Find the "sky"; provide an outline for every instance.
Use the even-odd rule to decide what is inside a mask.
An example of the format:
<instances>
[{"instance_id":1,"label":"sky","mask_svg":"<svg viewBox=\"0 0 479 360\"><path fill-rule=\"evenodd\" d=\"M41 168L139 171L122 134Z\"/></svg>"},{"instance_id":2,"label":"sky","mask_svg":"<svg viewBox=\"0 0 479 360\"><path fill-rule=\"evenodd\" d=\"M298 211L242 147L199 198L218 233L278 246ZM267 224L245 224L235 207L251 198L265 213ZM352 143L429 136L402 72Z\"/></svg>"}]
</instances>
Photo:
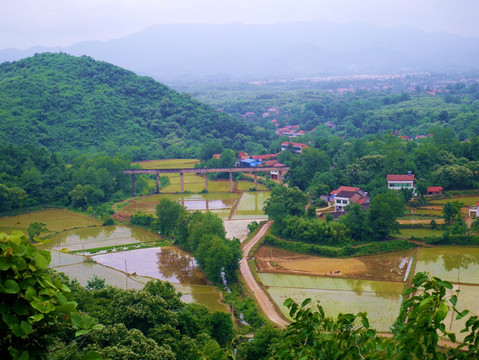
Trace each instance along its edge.
<instances>
[{"instance_id":1,"label":"sky","mask_svg":"<svg viewBox=\"0 0 479 360\"><path fill-rule=\"evenodd\" d=\"M23 49L37 45L51 47L65 47L81 41L96 40L106 40L123 37L157 24L194 23L225 24L235 22L247 24L267 24L300 21L329 21L339 23L362 22L386 28L397 26L408 26L431 32L445 32L470 37L479 37L479 0L229 0L0 0L0 49L12 48Z\"/></svg>"}]
</instances>

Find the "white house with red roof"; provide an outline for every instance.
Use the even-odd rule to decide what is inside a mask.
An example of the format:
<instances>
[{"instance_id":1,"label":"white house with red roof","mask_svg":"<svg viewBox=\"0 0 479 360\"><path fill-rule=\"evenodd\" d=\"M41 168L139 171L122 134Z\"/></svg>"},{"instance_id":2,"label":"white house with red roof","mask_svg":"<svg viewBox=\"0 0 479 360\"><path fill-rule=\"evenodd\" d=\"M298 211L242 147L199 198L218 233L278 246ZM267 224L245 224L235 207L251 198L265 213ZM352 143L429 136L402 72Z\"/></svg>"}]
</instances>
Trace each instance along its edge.
<instances>
[{"instance_id":1,"label":"white house with red roof","mask_svg":"<svg viewBox=\"0 0 479 360\"><path fill-rule=\"evenodd\" d=\"M283 151L287 149L290 146L294 149L295 153L302 153L303 149L308 148L309 148L309 145L301 143L289 142L283 142L281 145L281 151Z\"/></svg>"},{"instance_id":2,"label":"white house with red roof","mask_svg":"<svg viewBox=\"0 0 479 360\"><path fill-rule=\"evenodd\" d=\"M369 198L368 193L362 190L358 187L341 186L337 189L332 191L330 195L334 204L336 212L344 212L346 206L353 202L359 204L364 209L369 209Z\"/></svg>"},{"instance_id":3,"label":"white house with red roof","mask_svg":"<svg viewBox=\"0 0 479 360\"><path fill-rule=\"evenodd\" d=\"M394 190L409 189L414 189L414 186L415 176L409 171L407 175L393 175L389 174L387 175L388 189Z\"/></svg>"}]
</instances>

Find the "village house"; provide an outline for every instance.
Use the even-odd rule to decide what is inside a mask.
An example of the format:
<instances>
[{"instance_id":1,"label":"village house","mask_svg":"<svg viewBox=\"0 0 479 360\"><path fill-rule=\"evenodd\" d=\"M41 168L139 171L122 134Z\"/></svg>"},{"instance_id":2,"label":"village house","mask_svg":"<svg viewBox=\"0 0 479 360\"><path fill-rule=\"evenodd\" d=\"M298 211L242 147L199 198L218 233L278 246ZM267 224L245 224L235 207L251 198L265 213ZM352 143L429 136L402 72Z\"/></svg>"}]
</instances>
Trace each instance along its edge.
<instances>
[{"instance_id":1,"label":"village house","mask_svg":"<svg viewBox=\"0 0 479 360\"><path fill-rule=\"evenodd\" d=\"M334 203L336 213L337 212L345 212L345 207L352 203L358 203L364 211L369 208L369 198L368 193L362 190L358 187L341 186L337 189L332 191L330 194L330 198Z\"/></svg>"},{"instance_id":2,"label":"village house","mask_svg":"<svg viewBox=\"0 0 479 360\"><path fill-rule=\"evenodd\" d=\"M296 153L301 154L304 148L309 148L309 145L301 143L287 142L283 142L281 145L281 151L282 151L286 150L290 145Z\"/></svg>"},{"instance_id":3,"label":"village house","mask_svg":"<svg viewBox=\"0 0 479 360\"><path fill-rule=\"evenodd\" d=\"M442 195L443 188L440 186L435 186L433 187L428 187L427 190L427 195Z\"/></svg>"},{"instance_id":4,"label":"village house","mask_svg":"<svg viewBox=\"0 0 479 360\"><path fill-rule=\"evenodd\" d=\"M479 200L476 205L477 206L470 206L469 209L469 217L475 218L479 218Z\"/></svg>"},{"instance_id":5,"label":"village house","mask_svg":"<svg viewBox=\"0 0 479 360\"><path fill-rule=\"evenodd\" d=\"M389 174L387 175L388 189L394 190L409 189L413 189L414 191L414 184L415 176L409 171L407 175L393 175Z\"/></svg>"}]
</instances>

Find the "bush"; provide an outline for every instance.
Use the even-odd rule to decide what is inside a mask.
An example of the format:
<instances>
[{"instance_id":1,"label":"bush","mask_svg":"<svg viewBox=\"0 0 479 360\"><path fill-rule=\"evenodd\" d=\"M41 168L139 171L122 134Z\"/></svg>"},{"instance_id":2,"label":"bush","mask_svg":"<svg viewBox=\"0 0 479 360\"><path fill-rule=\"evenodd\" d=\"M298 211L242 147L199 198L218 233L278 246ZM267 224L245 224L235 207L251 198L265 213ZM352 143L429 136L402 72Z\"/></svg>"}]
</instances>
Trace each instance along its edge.
<instances>
[{"instance_id":1,"label":"bush","mask_svg":"<svg viewBox=\"0 0 479 360\"><path fill-rule=\"evenodd\" d=\"M109 216L111 217L109 217L104 221L102 225L104 226L108 226L115 225L116 223L113 217Z\"/></svg>"}]
</instances>

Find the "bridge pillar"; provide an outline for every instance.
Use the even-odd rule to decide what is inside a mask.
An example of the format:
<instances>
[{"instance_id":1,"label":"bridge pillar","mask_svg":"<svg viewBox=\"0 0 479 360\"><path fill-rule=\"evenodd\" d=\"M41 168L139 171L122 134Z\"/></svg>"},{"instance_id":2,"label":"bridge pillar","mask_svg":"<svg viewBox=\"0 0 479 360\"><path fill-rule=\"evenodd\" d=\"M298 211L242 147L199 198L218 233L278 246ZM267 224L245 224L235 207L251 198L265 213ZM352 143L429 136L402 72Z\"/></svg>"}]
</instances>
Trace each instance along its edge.
<instances>
[{"instance_id":1,"label":"bridge pillar","mask_svg":"<svg viewBox=\"0 0 479 360\"><path fill-rule=\"evenodd\" d=\"M229 175L230 187L230 191L232 194L233 190L233 184L232 177L232 173L230 170Z\"/></svg>"},{"instance_id":2,"label":"bridge pillar","mask_svg":"<svg viewBox=\"0 0 479 360\"><path fill-rule=\"evenodd\" d=\"M181 191L183 194L184 190L184 181L183 174L184 176L183 172L180 172L180 177Z\"/></svg>"},{"instance_id":3,"label":"bridge pillar","mask_svg":"<svg viewBox=\"0 0 479 360\"><path fill-rule=\"evenodd\" d=\"M205 190L208 191L208 173L205 173Z\"/></svg>"},{"instance_id":4,"label":"bridge pillar","mask_svg":"<svg viewBox=\"0 0 479 360\"><path fill-rule=\"evenodd\" d=\"M255 172L254 175L254 186L257 191L257 172Z\"/></svg>"},{"instance_id":5,"label":"bridge pillar","mask_svg":"<svg viewBox=\"0 0 479 360\"><path fill-rule=\"evenodd\" d=\"M160 192L159 185L159 173L156 173L156 191L159 195Z\"/></svg>"},{"instance_id":6,"label":"bridge pillar","mask_svg":"<svg viewBox=\"0 0 479 360\"><path fill-rule=\"evenodd\" d=\"M136 195L135 177L135 174L132 174L132 196L135 197Z\"/></svg>"}]
</instances>

